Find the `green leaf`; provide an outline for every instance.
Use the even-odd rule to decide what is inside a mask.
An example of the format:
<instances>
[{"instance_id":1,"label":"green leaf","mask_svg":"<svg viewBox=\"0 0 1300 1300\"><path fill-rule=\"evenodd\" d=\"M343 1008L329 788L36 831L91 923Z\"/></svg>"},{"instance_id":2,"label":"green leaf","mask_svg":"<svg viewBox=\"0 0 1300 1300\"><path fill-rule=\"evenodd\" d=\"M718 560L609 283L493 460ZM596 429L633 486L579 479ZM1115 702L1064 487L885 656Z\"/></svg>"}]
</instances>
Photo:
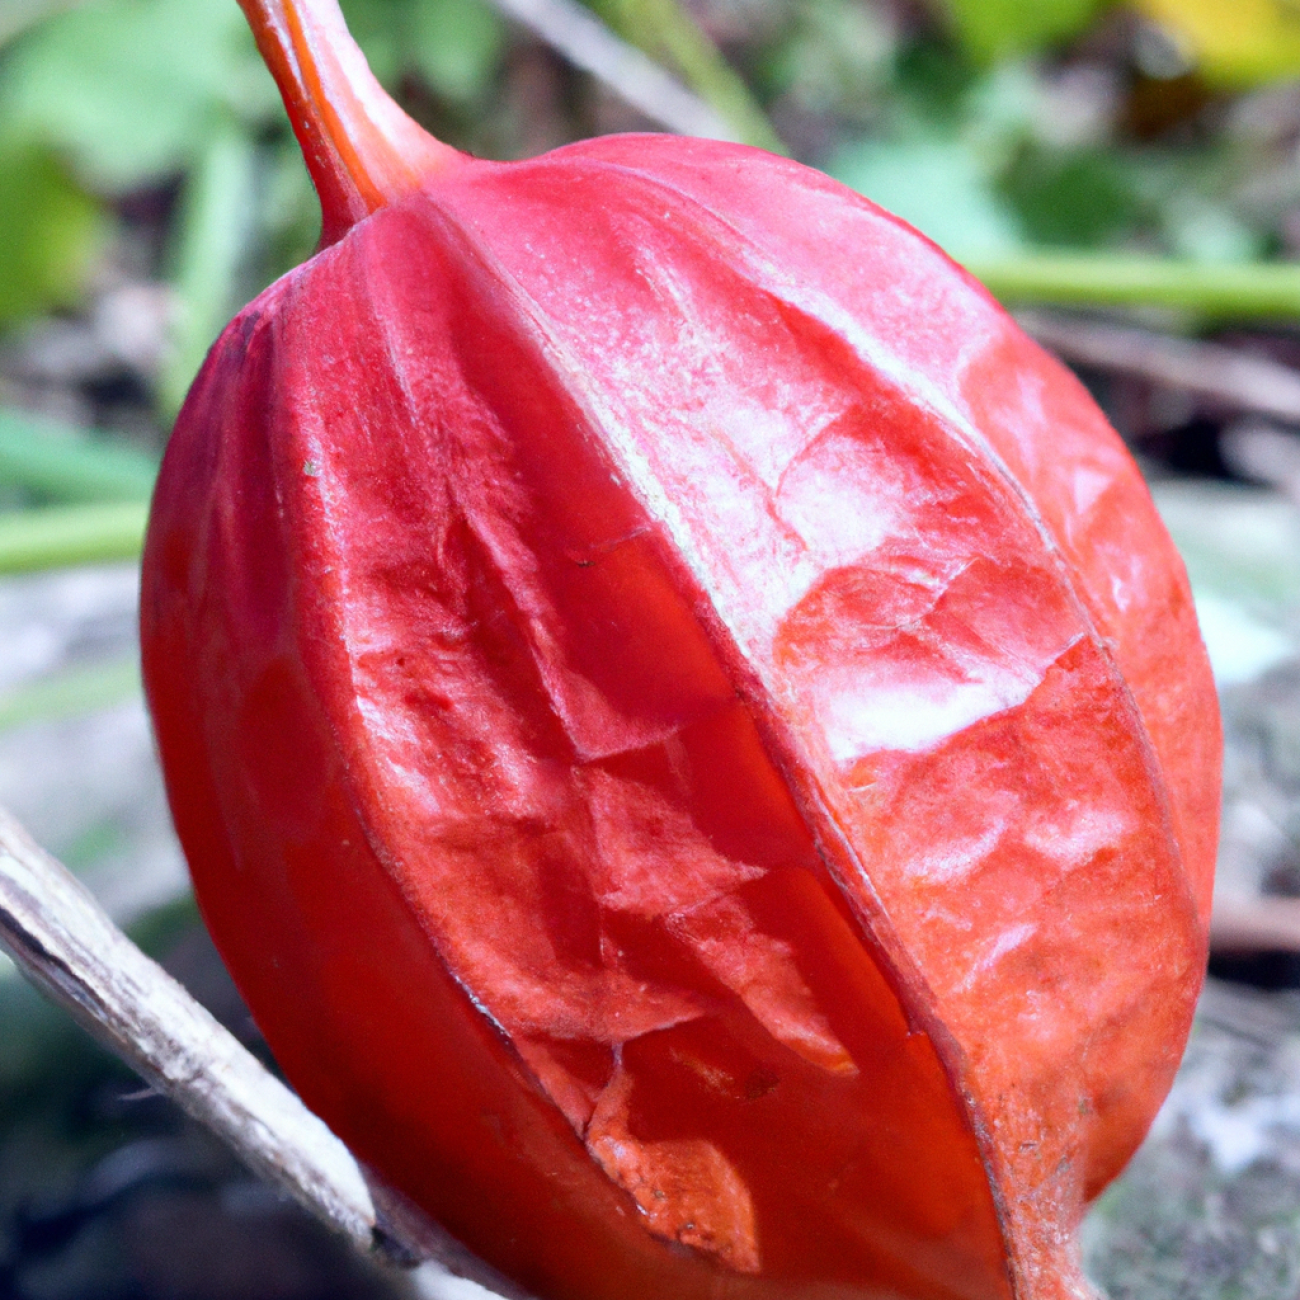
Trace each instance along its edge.
<instances>
[{"instance_id":1,"label":"green leaf","mask_svg":"<svg viewBox=\"0 0 1300 1300\"><path fill-rule=\"evenodd\" d=\"M121 500L136 501L148 500L157 471L156 458L117 442L94 438L86 432L15 411L0 409L0 483L19 487L53 501L66 503Z\"/></svg>"},{"instance_id":2,"label":"green leaf","mask_svg":"<svg viewBox=\"0 0 1300 1300\"><path fill-rule=\"evenodd\" d=\"M1085 29L1105 0L942 0L964 46L979 62L991 62L1009 55L1034 51L1072 37Z\"/></svg>"},{"instance_id":3,"label":"green leaf","mask_svg":"<svg viewBox=\"0 0 1300 1300\"><path fill-rule=\"evenodd\" d=\"M172 338L172 347L158 380L159 403L170 415L176 413L211 344L239 306L238 278L248 253L253 224L256 155L253 143L237 124L228 120L211 134L184 186L173 251L173 282L177 292L177 319Z\"/></svg>"},{"instance_id":4,"label":"green leaf","mask_svg":"<svg viewBox=\"0 0 1300 1300\"><path fill-rule=\"evenodd\" d=\"M927 38L905 42L899 50L895 62L894 79L888 104L892 117L903 116L927 123L939 130L954 130L959 128L965 118L971 96L980 87L980 73L962 49L949 42Z\"/></svg>"},{"instance_id":5,"label":"green leaf","mask_svg":"<svg viewBox=\"0 0 1300 1300\"><path fill-rule=\"evenodd\" d=\"M0 327L53 308L72 305L80 296L87 274L102 247L108 230L108 221L98 202L75 185L49 151L34 143L10 140L0 144Z\"/></svg>"},{"instance_id":6,"label":"green leaf","mask_svg":"<svg viewBox=\"0 0 1300 1300\"><path fill-rule=\"evenodd\" d=\"M342 0L341 6L349 31L362 50L373 73L385 86L392 87L402 72L407 58L405 41L408 9L408 0Z\"/></svg>"},{"instance_id":7,"label":"green leaf","mask_svg":"<svg viewBox=\"0 0 1300 1300\"><path fill-rule=\"evenodd\" d=\"M81 0L5 0L4 6L0 6L0 48L29 28L34 26L55 14L72 7Z\"/></svg>"},{"instance_id":8,"label":"green leaf","mask_svg":"<svg viewBox=\"0 0 1300 1300\"><path fill-rule=\"evenodd\" d=\"M1166 201L1162 215L1165 238L1172 252L1180 257L1199 262L1253 262L1259 259L1264 251L1262 235L1244 222L1224 204L1193 193L1184 192Z\"/></svg>"},{"instance_id":9,"label":"green leaf","mask_svg":"<svg viewBox=\"0 0 1300 1300\"><path fill-rule=\"evenodd\" d=\"M505 47L506 31L502 18L482 0L341 0L345 19L377 78L391 89L405 72L417 71L435 92L452 101L469 105L488 89Z\"/></svg>"},{"instance_id":10,"label":"green leaf","mask_svg":"<svg viewBox=\"0 0 1300 1300\"><path fill-rule=\"evenodd\" d=\"M319 201L295 139L287 134L258 152L259 205L257 241L259 255L251 288L260 289L310 257L318 248L321 229L321 213Z\"/></svg>"},{"instance_id":11,"label":"green leaf","mask_svg":"<svg viewBox=\"0 0 1300 1300\"><path fill-rule=\"evenodd\" d=\"M1136 220L1140 209L1122 164L1113 152L1100 149L1066 150L1030 147L1022 150L1002 178L999 189L1013 205L1027 234L1035 242L1048 245L1080 247L1099 246L1123 233Z\"/></svg>"},{"instance_id":12,"label":"green leaf","mask_svg":"<svg viewBox=\"0 0 1300 1300\"><path fill-rule=\"evenodd\" d=\"M258 58L246 24L232 0L97 0L56 16L16 41L0 70L0 118L8 127L67 153L90 183L110 191L130 189L183 169L201 150L217 119L230 114L249 122L263 122L280 112L274 85Z\"/></svg>"},{"instance_id":13,"label":"green leaf","mask_svg":"<svg viewBox=\"0 0 1300 1300\"><path fill-rule=\"evenodd\" d=\"M956 257L1005 254L1018 248L1022 241L1016 218L993 190L983 160L962 140L925 139L902 142L865 141L844 148L828 162L827 172L916 227Z\"/></svg>"},{"instance_id":14,"label":"green leaf","mask_svg":"<svg viewBox=\"0 0 1300 1300\"><path fill-rule=\"evenodd\" d=\"M466 104L479 100L489 88L504 51L506 36L505 26L498 13L480 0L411 0L409 57L435 91L451 101Z\"/></svg>"}]
</instances>

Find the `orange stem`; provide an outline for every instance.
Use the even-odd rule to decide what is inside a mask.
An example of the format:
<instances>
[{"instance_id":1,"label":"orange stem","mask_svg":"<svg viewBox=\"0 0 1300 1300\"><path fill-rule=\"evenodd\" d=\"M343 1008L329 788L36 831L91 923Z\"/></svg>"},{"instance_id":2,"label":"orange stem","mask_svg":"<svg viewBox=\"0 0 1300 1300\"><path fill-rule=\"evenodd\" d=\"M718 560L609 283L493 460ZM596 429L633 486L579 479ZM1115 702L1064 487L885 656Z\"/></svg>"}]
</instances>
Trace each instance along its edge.
<instances>
[{"instance_id":1,"label":"orange stem","mask_svg":"<svg viewBox=\"0 0 1300 1300\"><path fill-rule=\"evenodd\" d=\"M370 213L419 189L427 179L467 160L466 156L435 139L399 108L378 83L348 31L336 0L240 0L260 51L279 88L321 202L323 222L322 247L334 242Z\"/></svg>"}]
</instances>

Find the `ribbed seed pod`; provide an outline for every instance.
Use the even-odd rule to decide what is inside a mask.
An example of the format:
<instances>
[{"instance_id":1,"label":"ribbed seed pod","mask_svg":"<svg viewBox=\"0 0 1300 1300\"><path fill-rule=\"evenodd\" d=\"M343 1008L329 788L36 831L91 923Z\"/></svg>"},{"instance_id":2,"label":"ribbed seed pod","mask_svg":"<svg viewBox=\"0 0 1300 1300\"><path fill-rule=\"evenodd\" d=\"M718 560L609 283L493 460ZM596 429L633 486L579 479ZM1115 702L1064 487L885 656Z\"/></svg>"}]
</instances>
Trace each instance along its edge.
<instances>
[{"instance_id":1,"label":"ribbed seed pod","mask_svg":"<svg viewBox=\"0 0 1300 1300\"><path fill-rule=\"evenodd\" d=\"M1215 699L1182 568L1126 451L1075 379L1029 341L973 280L915 232L819 173L749 148L660 136L605 137L518 164L473 161L424 136L373 84L329 0L244 0L322 193L328 247L241 313L212 351L169 444L148 533L142 610L146 683L172 804L206 920L281 1065L307 1101L371 1164L488 1260L548 1300L987 1300L1083 1297L1074 1233L1085 1207L1136 1148L1174 1075L1203 971L1217 811L1219 736Z\"/></svg>"}]
</instances>

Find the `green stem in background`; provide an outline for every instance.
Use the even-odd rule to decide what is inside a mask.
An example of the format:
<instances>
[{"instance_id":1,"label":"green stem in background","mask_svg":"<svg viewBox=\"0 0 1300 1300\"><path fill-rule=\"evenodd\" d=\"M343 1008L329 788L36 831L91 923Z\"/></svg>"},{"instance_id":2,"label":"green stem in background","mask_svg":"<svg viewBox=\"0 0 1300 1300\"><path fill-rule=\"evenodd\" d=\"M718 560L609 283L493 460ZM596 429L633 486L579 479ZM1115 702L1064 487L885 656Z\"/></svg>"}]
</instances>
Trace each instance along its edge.
<instances>
[{"instance_id":1,"label":"green stem in background","mask_svg":"<svg viewBox=\"0 0 1300 1300\"><path fill-rule=\"evenodd\" d=\"M86 563L136 558L140 554L148 507L142 502L119 503L25 510L0 514L0 573L26 572Z\"/></svg>"},{"instance_id":2,"label":"green stem in background","mask_svg":"<svg viewBox=\"0 0 1300 1300\"><path fill-rule=\"evenodd\" d=\"M141 688L138 659L133 657L77 668L0 693L0 733L29 722L75 716L115 705L138 696Z\"/></svg>"},{"instance_id":3,"label":"green stem in background","mask_svg":"<svg viewBox=\"0 0 1300 1300\"><path fill-rule=\"evenodd\" d=\"M969 259L964 264L996 297L1009 303L1039 302L1089 307L1156 307L1181 310L1203 317L1225 319L1266 318L1300 318L1300 263L1196 263L1141 256L1035 253L1007 257Z\"/></svg>"},{"instance_id":4,"label":"green stem in background","mask_svg":"<svg viewBox=\"0 0 1300 1300\"><path fill-rule=\"evenodd\" d=\"M0 485L16 487L59 503L148 500L157 471L157 458L125 445L92 436L81 430L21 412L0 408Z\"/></svg>"},{"instance_id":5,"label":"green stem in background","mask_svg":"<svg viewBox=\"0 0 1300 1300\"><path fill-rule=\"evenodd\" d=\"M160 409L171 418L176 414L207 351L236 308L238 279L252 235L255 185L256 149L246 132L231 120L212 132L197 163L187 179L181 201L180 216L171 255L173 282L177 295L177 314L170 353L157 382Z\"/></svg>"},{"instance_id":6,"label":"green stem in background","mask_svg":"<svg viewBox=\"0 0 1300 1300\"><path fill-rule=\"evenodd\" d=\"M667 60L698 95L711 105L735 130L741 141L785 156L789 152L740 75L725 60L714 43L679 0L588 0L590 7L618 33L655 60Z\"/></svg>"}]
</instances>

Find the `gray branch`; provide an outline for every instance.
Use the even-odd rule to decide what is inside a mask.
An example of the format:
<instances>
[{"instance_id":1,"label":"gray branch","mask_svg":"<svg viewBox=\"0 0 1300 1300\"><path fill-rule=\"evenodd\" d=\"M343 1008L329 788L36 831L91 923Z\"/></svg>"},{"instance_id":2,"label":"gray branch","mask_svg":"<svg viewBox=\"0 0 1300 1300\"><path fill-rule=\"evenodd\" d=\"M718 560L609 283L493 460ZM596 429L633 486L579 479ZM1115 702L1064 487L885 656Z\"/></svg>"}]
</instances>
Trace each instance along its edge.
<instances>
[{"instance_id":1,"label":"gray branch","mask_svg":"<svg viewBox=\"0 0 1300 1300\"><path fill-rule=\"evenodd\" d=\"M0 808L0 942L31 981L153 1085L226 1142L251 1169L279 1187L362 1253L408 1268L431 1260L508 1298L524 1295L396 1194L368 1174L336 1136L172 978L142 952L113 923L84 886L33 841L10 814Z\"/></svg>"},{"instance_id":2,"label":"gray branch","mask_svg":"<svg viewBox=\"0 0 1300 1300\"><path fill-rule=\"evenodd\" d=\"M1219 893L1215 898L1210 933L1212 949L1217 952L1240 953L1277 951L1300 953L1300 898L1273 896L1240 897Z\"/></svg>"},{"instance_id":3,"label":"gray branch","mask_svg":"<svg viewBox=\"0 0 1300 1300\"><path fill-rule=\"evenodd\" d=\"M1132 375L1166 387L1183 389L1240 410L1251 411L1300 426L1300 373L1287 366L1221 345L1171 337L1146 330L1089 321L1051 313L1025 311L1016 318L1029 334L1069 362Z\"/></svg>"},{"instance_id":4,"label":"gray branch","mask_svg":"<svg viewBox=\"0 0 1300 1300\"><path fill-rule=\"evenodd\" d=\"M655 122L679 134L737 142L737 133L712 106L681 84L640 50L618 37L577 0L491 0L501 12L520 23L578 67L602 81L631 106Z\"/></svg>"}]
</instances>

